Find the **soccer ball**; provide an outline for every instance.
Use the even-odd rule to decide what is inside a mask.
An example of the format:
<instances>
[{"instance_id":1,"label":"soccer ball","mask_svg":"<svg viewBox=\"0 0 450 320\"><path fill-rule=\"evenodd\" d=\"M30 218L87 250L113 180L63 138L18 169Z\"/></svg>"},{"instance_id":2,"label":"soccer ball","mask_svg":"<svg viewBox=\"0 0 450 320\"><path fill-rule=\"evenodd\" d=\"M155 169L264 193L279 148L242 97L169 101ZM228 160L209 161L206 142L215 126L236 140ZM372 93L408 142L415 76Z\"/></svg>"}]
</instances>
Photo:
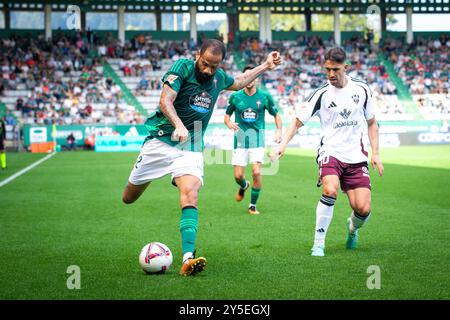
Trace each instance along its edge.
<instances>
[{"instance_id":1,"label":"soccer ball","mask_svg":"<svg viewBox=\"0 0 450 320\"><path fill-rule=\"evenodd\" d=\"M142 268L146 273L153 274L159 274L167 272L167 271L172 264L173 258L171 251L165 244L158 242L151 242L144 246L139 256L139 263Z\"/></svg>"}]
</instances>

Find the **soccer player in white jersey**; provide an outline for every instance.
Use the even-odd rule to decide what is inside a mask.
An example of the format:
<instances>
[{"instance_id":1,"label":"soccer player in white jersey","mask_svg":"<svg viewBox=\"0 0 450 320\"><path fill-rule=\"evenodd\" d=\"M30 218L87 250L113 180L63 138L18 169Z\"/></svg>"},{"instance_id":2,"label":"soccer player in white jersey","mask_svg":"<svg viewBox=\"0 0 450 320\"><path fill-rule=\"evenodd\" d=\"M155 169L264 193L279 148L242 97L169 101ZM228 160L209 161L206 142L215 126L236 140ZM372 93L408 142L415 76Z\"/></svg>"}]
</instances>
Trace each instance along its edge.
<instances>
[{"instance_id":1,"label":"soccer player in white jersey","mask_svg":"<svg viewBox=\"0 0 450 320\"><path fill-rule=\"evenodd\" d=\"M318 186L322 185L322 195L316 209L316 224L314 244L312 248L312 256L324 256L325 248L325 237L333 215L334 204L337 198L339 186L347 194L352 211L350 216L347 220L347 234L346 248L351 249L357 248L358 231L367 221L371 212L371 186L368 168L368 153L363 141L363 136L366 125L372 152L371 159L372 167L377 169L381 177L384 169L379 156L379 140L378 125L373 113L372 92L365 82L346 76L347 67L345 50L338 48L333 48L326 52L324 65L328 81L315 91L311 95L305 103L306 107L304 112L296 116L287 130L284 138L278 149L270 156L273 158L280 157L284 154L287 144L295 135L298 129L314 116L319 116L321 125L321 139L317 159L319 167L319 179Z\"/></svg>"}]
</instances>

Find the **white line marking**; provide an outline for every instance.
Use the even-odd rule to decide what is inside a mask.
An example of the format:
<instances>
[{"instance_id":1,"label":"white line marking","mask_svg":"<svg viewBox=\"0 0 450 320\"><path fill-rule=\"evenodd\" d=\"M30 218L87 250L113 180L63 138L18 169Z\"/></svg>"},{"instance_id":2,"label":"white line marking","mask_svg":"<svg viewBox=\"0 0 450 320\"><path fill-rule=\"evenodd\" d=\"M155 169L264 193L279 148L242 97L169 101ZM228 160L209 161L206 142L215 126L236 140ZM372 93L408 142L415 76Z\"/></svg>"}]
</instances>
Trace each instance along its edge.
<instances>
[{"instance_id":1,"label":"white line marking","mask_svg":"<svg viewBox=\"0 0 450 320\"><path fill-rule=\"evenodd\" d=\"M54 152L39 160L27 167L16 173L10 177L0 182L0 187L2 187L8 183L12 181L18 177L32 169L40 164L50 158L56 154L55 152Z\"/></svg>"}]
</instances>

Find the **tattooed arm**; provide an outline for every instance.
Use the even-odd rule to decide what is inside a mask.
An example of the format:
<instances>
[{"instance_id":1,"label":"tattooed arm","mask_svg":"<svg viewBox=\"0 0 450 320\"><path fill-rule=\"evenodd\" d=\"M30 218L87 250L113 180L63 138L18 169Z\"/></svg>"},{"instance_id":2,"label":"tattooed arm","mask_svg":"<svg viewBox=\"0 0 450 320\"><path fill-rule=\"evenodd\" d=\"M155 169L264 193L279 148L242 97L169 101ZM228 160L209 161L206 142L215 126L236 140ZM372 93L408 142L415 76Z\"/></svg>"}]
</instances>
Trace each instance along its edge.
<instances>
[{"instance_id":1,"label":"tattooed arm","mask_svg":"<svg viewBox=\"0 0 450 320\"><path fill-rule=\"evenodd\" d=\"M165 84L162 89L162 92L160 98L160 107L161 111L174 127L175 129L172 135L172 140L177 141L183 142L187 140L188 136L188 131L177 114L175 108L173 104L177 96L177 92L175 91L169 86Z\"/></svg>"},{"instance_id":2,"label":"tattooed arm","mask_svg":"<svg viewBox=\"0 0 450 320\"><path fill-rule=\"evenodd\" d=\"M269 54L266 61L260 65L254 68L236 76L234 83L226 89L233 91L241 90L255 79L266 71L275 69L279 65L281 64L281 58L279 52L275 51Z\"/></svg>"}]
</instances>

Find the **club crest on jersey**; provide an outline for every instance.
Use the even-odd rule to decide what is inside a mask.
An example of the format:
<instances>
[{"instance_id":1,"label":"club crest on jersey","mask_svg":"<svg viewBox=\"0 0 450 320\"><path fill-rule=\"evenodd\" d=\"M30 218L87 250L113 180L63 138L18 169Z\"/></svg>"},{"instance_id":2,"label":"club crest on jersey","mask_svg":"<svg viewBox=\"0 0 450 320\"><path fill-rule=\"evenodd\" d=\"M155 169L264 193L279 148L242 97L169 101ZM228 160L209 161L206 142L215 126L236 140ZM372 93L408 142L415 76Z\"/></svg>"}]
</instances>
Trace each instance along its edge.
<instances>
[{"instance_id":1,"label":"club crest on jersey","mask_svg":"<svg viewBox=\"0 0 450 320\"><path fill-rule=\"evenodd\" d=\"M173 84L178 77L179 76L175 75L171 74L172 75L168 75L167 80L170 84Z\"/></svg>"},{"instance_id":2,"label":"club crest on jersey","mask_svg":"<svg viewBox=\"0 0 450 320\"><path fill-rule=\"evenodd\" d=\"M352 98L355 104L358 104L359 102L359 95L356 94L352 96Z\"/></svg>"},{"instance_id":3,"label":"club crest on jersey","mask_svg":"<svg viewBox=\"0 0 450 320\"><path fill-rule=\"evenodd\" d=\"M213 100L212 96L207 93L203 91L203 92L191 96L189 100L190 107L196 111L200 113L205 113L209 112L213 104Z\"/></svg>"},{"instance_id":4,"label":"club crest on jersey","mask_svg":"<svg viewBox=\"0 0 450 320\"><path fill-rule=\"evenodd\" d=\"M241 114L241 119L245 122L255 122L258 118L258 113L253 110L254 109L249 108L247 109L245 109Z\"/></svg>"},{"instance_id":5,"label":"club crest on jersey","mask_svg":"<svg viewBox=\"0 0 450 320\"><path fill-rule=\"evenodd\" d=\"M344 108L341 112L338 113L345 119L348 119L351 113L351 111Z\"/></svg>"}]
</instances>

